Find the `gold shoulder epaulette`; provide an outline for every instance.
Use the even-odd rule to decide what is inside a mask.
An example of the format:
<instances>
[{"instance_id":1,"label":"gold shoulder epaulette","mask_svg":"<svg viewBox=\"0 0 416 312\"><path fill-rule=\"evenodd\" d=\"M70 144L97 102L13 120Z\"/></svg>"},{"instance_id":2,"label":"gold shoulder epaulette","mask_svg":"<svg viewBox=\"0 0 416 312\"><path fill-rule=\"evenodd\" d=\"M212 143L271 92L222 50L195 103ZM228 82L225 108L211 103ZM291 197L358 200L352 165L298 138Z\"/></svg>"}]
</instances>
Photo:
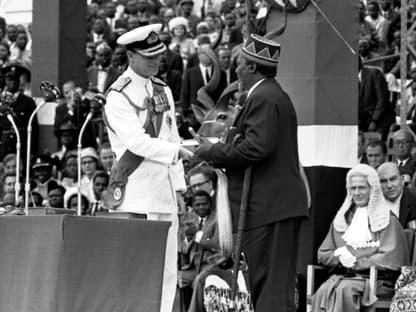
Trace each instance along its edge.
<instances>
[{"instance_id":1,"label":"gold shoulder epaulette","mask_svg":"<svg viewBox=\"0 0 416 312\"><path fill-rule=\"evenodd\" d=\"M154 83L165 87L166 86L168 85L163 81L160 79L155 77L151 77L151 81Z\"/></svg>"},{"instance_id":2,"label":"gold shoulder epaulette","mask_svg":"<svg viewBox=\"0 0 416 312\"><path fill-rule=\"evenodd\" d=\"M110 89L115 91L120 92L131 82L131 78L127 77L120 77L111 85Z\"/></svg>"}]
</instances>

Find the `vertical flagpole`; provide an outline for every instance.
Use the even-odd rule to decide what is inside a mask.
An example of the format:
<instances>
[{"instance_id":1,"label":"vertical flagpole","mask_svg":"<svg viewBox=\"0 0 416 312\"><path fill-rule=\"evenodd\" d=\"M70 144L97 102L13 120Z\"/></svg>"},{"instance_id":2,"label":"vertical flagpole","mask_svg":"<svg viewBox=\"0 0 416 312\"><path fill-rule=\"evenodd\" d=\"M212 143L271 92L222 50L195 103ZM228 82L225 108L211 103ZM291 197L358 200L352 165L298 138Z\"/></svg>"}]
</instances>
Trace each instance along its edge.
<instances>
[{"instance_id":1,"label":"vertical flagpole","mask_svg":"<svg viewBox=\"0 0 416 312\"><path fill-rule=\"evenodd\" d=\"M247 39L252 32L253 32L251 16L252 6L252 1L250 0L245 0L246 6L246 30L248 37L247 35Z\"/></svg>"},{"instance_id":2,"label":"vertical flagpole","mask_svg":"<svg viewBox=\"0 0 416 312\"><path fill-rule=\"evenodd\" d=\"M400 109L400 125L402 129L406 126L407 114L407 96L406 92L407 70L407 18L408 10L407 12L408 4L408 0L401 0L401 37L400 60L400 71L401 87L400 104L401 102Z\"/></svg>"}]
</instances>

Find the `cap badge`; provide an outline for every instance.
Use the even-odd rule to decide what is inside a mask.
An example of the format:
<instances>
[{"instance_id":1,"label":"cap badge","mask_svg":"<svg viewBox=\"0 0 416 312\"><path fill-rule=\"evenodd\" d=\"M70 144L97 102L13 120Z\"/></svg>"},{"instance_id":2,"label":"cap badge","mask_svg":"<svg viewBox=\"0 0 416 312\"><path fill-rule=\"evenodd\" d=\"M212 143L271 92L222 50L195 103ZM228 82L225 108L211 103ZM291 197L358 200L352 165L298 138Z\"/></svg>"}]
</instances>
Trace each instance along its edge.
<instances>
[{"instance_id":1,"label":"cap badge","mask_svg":"<svg viewBox=\"0 0 416 312\"><path fill-rule=\"evenodd\" d=\"M159 38L157 34L153 31L151 32L150 32L147 38L147 44L151 45L152 44L158 41Z\"/></svg>"}]
</instances>

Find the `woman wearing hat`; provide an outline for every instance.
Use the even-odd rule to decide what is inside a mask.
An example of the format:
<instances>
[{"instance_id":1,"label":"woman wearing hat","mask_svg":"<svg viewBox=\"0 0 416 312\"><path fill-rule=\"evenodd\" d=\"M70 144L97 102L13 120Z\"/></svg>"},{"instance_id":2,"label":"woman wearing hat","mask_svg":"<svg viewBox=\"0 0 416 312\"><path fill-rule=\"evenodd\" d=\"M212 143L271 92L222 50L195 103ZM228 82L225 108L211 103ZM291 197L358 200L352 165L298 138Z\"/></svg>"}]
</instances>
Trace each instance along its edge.
<instances>
[{"instance_id":1,"label":"woman wearing hat","mask_svg":"<svg viewBox=\"0 0 416 312\"><path fill-rule=\"evenodd\" d=\"M94 198L93 189L92 178L95 173L97 169L98 161L99 159L97 153L93 147L88 147L81 150L81 171L82 175L81 180L81 191L85 194L87 194L89 200L92 200Z\"/></svg>"},{"instance_id":2,"label":"woman wearing hat","mask_svg":"<svg viewBox=\"0 0 416 312\"><path fill-rule=\"evenodd\" d=\"M71 120L67 120L60 125L58 129L54 131L55 136L57 137L58 141L59 150L52 154L52 157L55 157L62 161L67 151L76 148L76 142L78 131L77 127L73 124Z\"/></svg>"},{"instance_id":3,"label":"woman wearing hat","mask_svg":"<svg viewBox=\"0 0 416 312\"><path fill-rule=\"evenodd\" d=\"M62 186L63 186L67 189L72 188L76 188L77 184L77 170L78 166L77 159L77 151L75 150L71 150L67 152L66 152L62 160L62 177L60 182Z\"/></svg>"},{"instance_id":4,"label":"woman wearing hat","mask_svg":"<svg viewBox=\"0 0 416 312\"><path fill-rule=\"evenodd\" d=\"M175 17L169 21L169 28L172 34L172 39L169 48L170 49L180 54L183 60L184 64L184 68L186 68L187 61L190 56L196 52L196 48L192 39L187 37L188 27L188 22L186 18L182 17Z\"/></svg>"}]
</instances>

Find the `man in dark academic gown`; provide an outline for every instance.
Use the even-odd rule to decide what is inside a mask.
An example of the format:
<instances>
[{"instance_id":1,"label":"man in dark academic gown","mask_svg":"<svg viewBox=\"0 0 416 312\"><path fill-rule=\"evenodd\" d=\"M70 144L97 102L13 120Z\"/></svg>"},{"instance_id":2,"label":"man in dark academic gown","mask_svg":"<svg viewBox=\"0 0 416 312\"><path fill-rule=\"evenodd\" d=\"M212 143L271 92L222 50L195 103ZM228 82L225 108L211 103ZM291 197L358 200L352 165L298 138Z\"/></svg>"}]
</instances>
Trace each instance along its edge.
<instances>
[{"instance_id":1,"label":"man in dark academic gown","mask_svg":"<svg viewBox=\"0 0 416 312\"><path fill-rule=\"evenodd\" d=\"M247 99L233 125L226 143L210 144L206 142L197 148L196 155L218 167L226 168L229 183L228 191L233 220L234 231L237 227L245 169L251 166L252 170L246 220L243 233L242 250L245 253L249 270L249 284L254 306L256 312L273 311L295 311L294 296L297 250L300 224L302 219L307 216L307 200L305 188L299 170L297 135L297 119L294 107L289 97L282 89L275 79L280 48L279 44L252 34L241 51L236 72L242 88L248 91Z\"/></svg>"}]
</instances>

